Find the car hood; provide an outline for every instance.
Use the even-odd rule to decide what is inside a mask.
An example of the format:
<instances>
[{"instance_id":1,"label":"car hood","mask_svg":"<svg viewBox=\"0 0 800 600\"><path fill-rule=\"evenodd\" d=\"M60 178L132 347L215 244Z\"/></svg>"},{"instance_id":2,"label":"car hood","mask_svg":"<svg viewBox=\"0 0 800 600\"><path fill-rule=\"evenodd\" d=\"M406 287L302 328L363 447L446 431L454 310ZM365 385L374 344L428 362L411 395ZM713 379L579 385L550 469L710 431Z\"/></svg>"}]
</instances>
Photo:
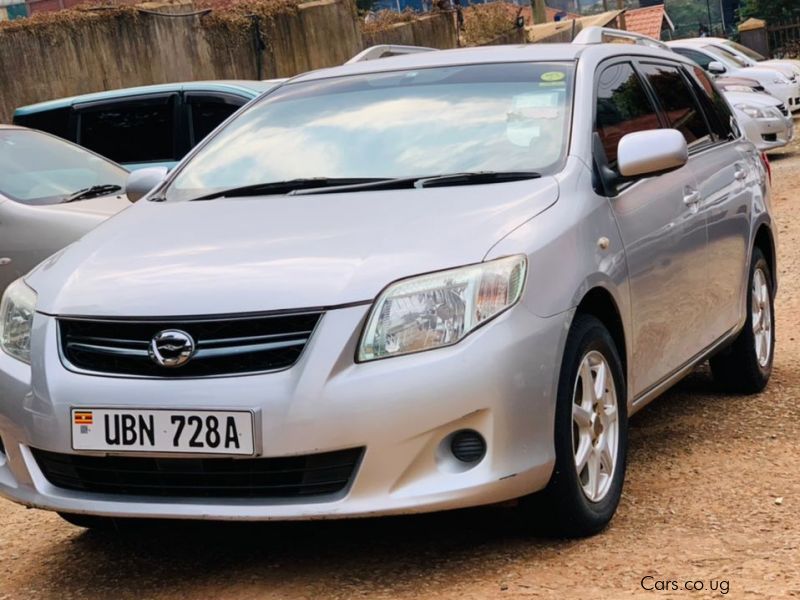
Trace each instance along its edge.
<instances>
[{"instance_id":1,"label":"car hood","mask_svg":"<svg viewBox=\"0 0 800 600\"><path fill-rule=\"evenodd\" d=\"M731 105L735 106L738 104L748 104L763 107L776 107L781 104L780 100L768 94L753 92L723 92L723 94Z\"/></svg>"},{"instance_id":2,"label":"car hood","mask_svg":"<svg viewBox=\"0 0 800 600\"><path fill-rule=\"evenodd\" d=\"M487 185L315 195L279 196L172 203L139 202L34 270L26 280L39 294L37 310L50 314L96 316L166 316L228 314L329 306L371 300L390 282L407 276L479 262L496 242L558 200L558 184L552 176L539 179Z\"/></svg>"},{"instance_id":3,"label":"car hood","mask_svg":"<svg viewBox=\"0 0 800 600\"><path fill-rule=\"evenodd\" d=\"M729 71L732 76L745 77L755 79L764 84L769 85L773 85L777 74L782 74L780 69L765 67L745 67Z\"/></svg>"},{"instance_id":4,"label":"car hood","mask_svg":"<svg viewBox=\"0 0 800 600\"><path fill-rule=\"evenodd\" d=\"M112 195L60 204L48 205L44 206L46 209L59 212L78 213L107 218L118 213L122 210L131 206L131 203L125 195Z\"/></svg>"}]
</instances>

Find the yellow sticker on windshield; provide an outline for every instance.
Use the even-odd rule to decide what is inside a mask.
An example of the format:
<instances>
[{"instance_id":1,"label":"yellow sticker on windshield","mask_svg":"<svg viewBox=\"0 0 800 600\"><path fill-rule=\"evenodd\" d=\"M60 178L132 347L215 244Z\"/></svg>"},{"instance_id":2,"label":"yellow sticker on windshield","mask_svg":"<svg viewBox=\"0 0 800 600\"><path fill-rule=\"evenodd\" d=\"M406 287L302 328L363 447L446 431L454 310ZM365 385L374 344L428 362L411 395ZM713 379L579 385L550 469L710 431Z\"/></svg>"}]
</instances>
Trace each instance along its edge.
<instances>
[{"instance_id":1,"label":"yellow sticker on windshield","mask_svg":"<svg viewBox=\"0 0 800 600\"><path fill-rule=\"evenodd\" d=\"M545 72L539 77L543 81L552 82L556 82L565 79L565 73L561 72Z\"/></svg>"}]
</instances>

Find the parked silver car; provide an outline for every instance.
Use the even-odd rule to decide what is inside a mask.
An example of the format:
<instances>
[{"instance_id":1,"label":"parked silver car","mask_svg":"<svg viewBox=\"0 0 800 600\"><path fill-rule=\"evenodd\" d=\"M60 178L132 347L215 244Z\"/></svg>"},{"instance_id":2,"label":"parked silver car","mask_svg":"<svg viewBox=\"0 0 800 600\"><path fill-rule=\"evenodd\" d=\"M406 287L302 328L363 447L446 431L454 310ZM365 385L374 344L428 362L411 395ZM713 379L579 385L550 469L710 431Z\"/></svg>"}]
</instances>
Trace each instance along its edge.
<instances>
[{"instance_id":1,"label":"parked silver car","mask_svg":"<svg viewBox=\"0 0 800 600\"><path fill-rule=\"evenodd\" d=\"M91 526L126 517L251 520L335 518L430 511L516 500L525 519L560 535L593 535L609 522L620 499L626 464L628 418L707 358L721 386L756 393L769 381L774 347L775 240L766 168L754 146L733 129L730 108L699 67L674 53L642 45L576 43L429 51L299 75L241 112L203 143L152 193L7 289L0 310L0 493L24 505L58 511L73 523ZM577 41L592 42L596 33L585 29Z\"/></svg>"},{"instance_id":2,"label":"parked silver car","mask_svg":"<svg viewBox=\"0 0 800 600\"><path fill-rule=\"evenodd\" d=\"M5 289L8 284L29 271L44 259L73 242L111 216L131 205L123 191L128 175L125 169L89 151L45 133L19 127L0 125L0 291Z\"/></svg>"}]
</instances>

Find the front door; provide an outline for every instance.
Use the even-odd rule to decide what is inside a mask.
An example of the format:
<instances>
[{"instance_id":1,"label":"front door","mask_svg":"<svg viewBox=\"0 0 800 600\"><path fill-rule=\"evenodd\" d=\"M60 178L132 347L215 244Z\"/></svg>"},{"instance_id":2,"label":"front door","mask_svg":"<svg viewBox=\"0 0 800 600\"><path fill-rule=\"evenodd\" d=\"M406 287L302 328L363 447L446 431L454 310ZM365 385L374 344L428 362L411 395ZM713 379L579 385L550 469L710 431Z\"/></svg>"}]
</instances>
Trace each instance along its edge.
<instances>
[{"instance_id":1,"label":"front door","mask_svg":"<svg viewBox=\"0 0 800 600\"><path fill-rule=\"evenodd\" d=\"M699 208L698 185L691 167L686 165L667 174L624 182L609 200L617 221L625 248L629 273L631 308L631 386L635 397L655 386L703 349L707 270L707 236L705 219ZM596 131L602 143L606 165L615 170L618 141L627 133L667 126L649 94L644 79L629 61L602 66L597 85Z\"/></svg>"}]
</instances>

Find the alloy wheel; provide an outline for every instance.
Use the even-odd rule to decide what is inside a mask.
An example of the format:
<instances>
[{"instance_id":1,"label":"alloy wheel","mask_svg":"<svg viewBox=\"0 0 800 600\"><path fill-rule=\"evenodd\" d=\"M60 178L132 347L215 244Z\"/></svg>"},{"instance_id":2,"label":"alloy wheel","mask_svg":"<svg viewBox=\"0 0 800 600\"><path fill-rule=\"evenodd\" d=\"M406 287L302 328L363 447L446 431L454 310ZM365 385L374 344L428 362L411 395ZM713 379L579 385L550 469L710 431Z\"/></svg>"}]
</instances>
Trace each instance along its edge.
<instances>
[{"instance_id":1,"label":"alloy wheel","mask_svg":"<svg viewBox=\"0 0 800 600\"><path fill-rule=\"evenodd\" d=\"M616 389L612 371L605 357L599 351L590 351L582 359L576 378L573 394L572 416L573 424L573 447L576 471L585 496L592 502L600 502L608 492L612 482L617 461L619 438L619 416Z\"/></svg>"},{"instance_id":2,"label":"alloy wheel","mask_svg":"<svg viewBox=\"0 0 800 600\"><path fill-rule=\"evenodd\" d=\"M761 267L754 270L751 294L751 315L756 357L759 365L763 368L767 366L771 358L772 342L772 310L770 300L770 294L767 277Z\"/></svg>"}]
</instances>

